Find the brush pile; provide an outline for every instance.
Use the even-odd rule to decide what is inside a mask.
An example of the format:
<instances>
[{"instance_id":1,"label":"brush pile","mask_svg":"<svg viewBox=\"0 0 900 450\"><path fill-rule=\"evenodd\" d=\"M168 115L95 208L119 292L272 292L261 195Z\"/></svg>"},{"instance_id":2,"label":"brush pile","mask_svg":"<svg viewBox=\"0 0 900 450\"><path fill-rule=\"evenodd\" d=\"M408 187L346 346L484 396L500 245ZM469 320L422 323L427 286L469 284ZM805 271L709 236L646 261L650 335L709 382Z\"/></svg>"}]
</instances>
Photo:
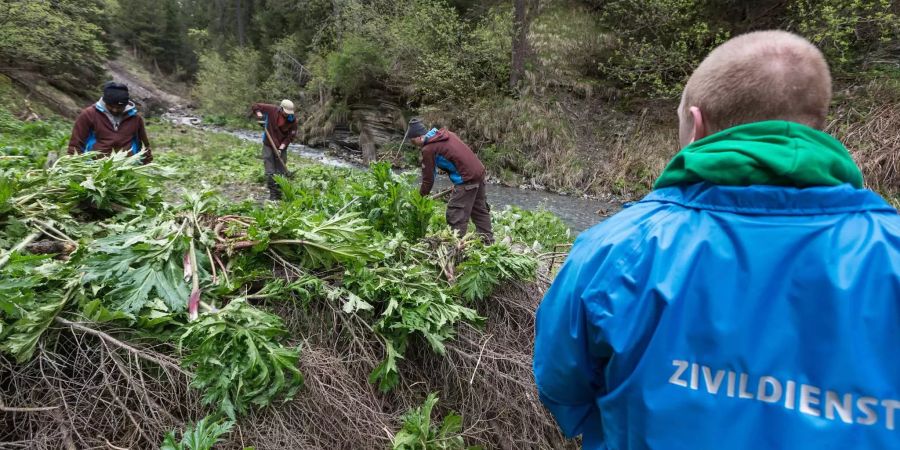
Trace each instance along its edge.
<instances>
[{"instance_id":1,"label":"brush pile","mask_svg":"<svg viewBox=\"0 0 900 450\"><path fill-rule=\"evenodd\" d=\"M153 165L139 166L140 155L94 159L90 154L61 158L51 169L7 169L0 177L0 445L13 448L156 448L180 448L176 434L187 440L208 432L209 444L221 439L228 447L283 448L381 448L415 441L414 427L439 442L479 444L493 448L558 447L566 445L537 400L529 373L534 312L541 290L534 281L542 258L539 249L559 242L524 242L514 226L500 227L502 243L486 246L473 236L458 238L447 230L440 203L422 197L386 165L374 165L369 173L306 166L295 180L279 180L286 200L278 204L226 203L207 192L188 194L177 206L163 202L162 185L170 170ZM448 414L440 430L409 425L431 409ZM436 406L432 392L440 392L441 404ZM426 407L413 409L427 397Z\"/></svg>"}]
</instances>

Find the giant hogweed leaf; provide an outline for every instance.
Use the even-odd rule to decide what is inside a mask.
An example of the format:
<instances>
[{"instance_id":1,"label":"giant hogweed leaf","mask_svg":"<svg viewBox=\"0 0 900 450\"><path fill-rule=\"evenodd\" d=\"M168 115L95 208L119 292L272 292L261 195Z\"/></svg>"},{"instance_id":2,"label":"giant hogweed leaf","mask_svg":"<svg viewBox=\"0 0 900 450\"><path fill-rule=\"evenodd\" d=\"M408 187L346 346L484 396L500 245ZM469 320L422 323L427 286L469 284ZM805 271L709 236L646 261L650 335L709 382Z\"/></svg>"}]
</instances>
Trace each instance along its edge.
<instances>
[{"instance_id":1,"label":"giant hogweed leaf","mask_svg":"<svg viewBox=\"0 0 900 450\"><path fill-rule=\"evenodd\" d=\"M227 421L223 422L219 421L215 421L209 416L202 419L195 424L187 427L184 432L180 441L176 441L175 432L170 432L166 434L160 450L211 450L215 444L221 442L221 437L230 432L235 422Z\"/></svg>"},{"instance_id":2,"label":"giant hogweed leaf","mask_svg":"<svg viewBox=\"0 0 900 450\"><path fill-rule=\"evenodd\" d=\"M367 232L370 228L357 212L337 214L331 217L323 217L319 214L300 210L287 206L264 208L254 213L254 223L248 231L248 236L259 243L253 250L259 252L271 247L286 257L299 262L301 266L310 269L330 268L340 263L360 262L376 258L381 254L370 245Z\"/></svg>"},{"instance_id":3,"label":"giant hogweed leaf","mask_svg":"<svg viewBox=\"0 0 900 450\"><path fill-rule=\"evenodd\" d=\"M106 305L130 314L138 313L150 302L160 298L172 313L184 311L191 290L183 276L182 257L187 240L183 235L184 227L173 220L150 221L137 230L110 236L93 242L89 250L90 256L85 260L83 283L92 285L95 292L101 295Z\"/></svg>"},{"instance_id":4,"label":"giant hogweed leaf","mask_svg":"<svg viewBox=\"0 0 900 450\"><path fill-rule=\"evenodd\" d=\"M409 410L403 417L403 423L401 428L395 436L392 442L392 450L462 450L467 448L463 438L459 433L462 428L462 417L452 412L445 416L439 428L432 424L433 410L439 400L435 393L430 393L421 406ZM473 450L479 447L468 447Z\"/></svg>"},{"instance_id":5,"label":"giant hogweed leaf","mask_svg":"<svg viewBox=\"0 0 900 450\"><path fill-rule=\"evenodd\" d=\"M143 309L148 302L155 298L161 299L172 312L180 312L185 310L187 300L190 294L190 289L181 275L181 269L174 261L170 260L161 265L148 264L129 270L118 279L117 286L110 291L106 296L116 308L128 313L135 313Z\"/></svg>"},{"instance_id":6,"label":"giant hogweed leaf","mask_svg":"<svg viewBox=\"0 0 900 450\"><path fill-rule=\"evenodd\" d=\"M279 317L252 307L242 299L236 299L216 314L203 314L195 321L188 324L186 330L178 340L179 347L188 351L182 363L196 374L191 386L204 391L203 404L218 405L218 410L232 418L247 411L251 404L266 406L280 396L289 400L302 384L303 378L297 366L299 358L299 348L284 347L280 342L287 334Z\"/></svg>"},{"instance_id":7,"label":"giant hogweed leaf","mask_svg":"<svg viewBox=\"0 0 900 450\"><path fill-rule=\"evenodd\" d=\"M396 360L402 358L409 335L419 335L424 338L435 352L443 354L445 350L444 342L454 336L456 324L461 321L477 322L481 320L475 311L457 303L448 293L450 287L438 282L438 273L433 269L418 265L404 263L377 267L355 266L346 271L343 278L344 288L381 312L374 328L386 342L386 358L375 369L370 376L370 382L376 383L382 391L390 390L400 381Z\"/></svg>"},{"instance_id":8,"label":"giant hogweed leaf","mask_svg":"<svg viewBox=\"0 0 900 450\"><path fill-rule=\"evenodd\" d=\"M75 293L75 283L73 271L67 264L51 260L46 256L33 256L14 254L10 258L9 263L0 270L0 350L11 355L19 362L24 362L31 358L40 339L62 309Z\"/></svg>"},{"instance_id":9,"label":"giant hogweed leaf","mask_svg":"<svg viewBox=\"0 0 900 450\"><path fill-rule=\"evenodd\" d=\"M385 347L386 353L385 359L376 366L369 376L369 382L373 384L377 384L380 391L385 392L389 391L398 385L400 380L399 369L396 361L403 358L401 349L405 347L405 343L399 346L401 350L395 348L396 343L390 339L386 339Z\"/></svg>"},{"instance_id":10,"label":"giant hogweed leaf","mask_svg":"<svg viewBox=\"0 0 900 450\"><path fill-rule=\"evenodd\" d=\"M537 265L537 260L531 256L515 252L505 244L494 244L487 247L477 243L470 247L467 253L467 259L457 267L457 271L461 273L456 282L456 290L468 301L487 298L500 283L512 280L530 280L534 278Z\"/></svg>"},{"instance_id":11,"label":"giant hogweed leaf","mask_svg":"<svg viewBox=\"0 0 900 450\"><path fill-rule=\"evenodd\" d=\"M40 300L35 300L26 305L18 305L21 309L21 317L10 325L9 330L4 333L4 341L0 346L0 350L14 356L17 362L21 363L30 359L33 355L39 340L69 299L72 291L57 290L42 293Z\"/></svg>"}]
</instances>

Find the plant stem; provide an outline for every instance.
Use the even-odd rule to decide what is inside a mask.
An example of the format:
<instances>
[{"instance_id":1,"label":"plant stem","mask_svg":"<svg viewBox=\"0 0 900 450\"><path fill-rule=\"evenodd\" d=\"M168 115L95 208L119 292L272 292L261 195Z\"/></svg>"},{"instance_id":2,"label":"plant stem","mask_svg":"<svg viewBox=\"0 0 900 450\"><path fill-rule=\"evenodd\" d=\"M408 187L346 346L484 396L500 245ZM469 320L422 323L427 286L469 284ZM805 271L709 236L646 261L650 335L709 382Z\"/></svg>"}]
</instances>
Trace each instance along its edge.
<instances>
[{"instance_id":1,"label":"plant stem","mask_svg":"<svg viewBox=\"0 0 900 450\"><path fill-rule=\"evenodd\" d=\"M214 284L218 284L218 280L215 260L213 258L209 248L207 246L206 250L209 261L211 265L212 273L212 280Z\"/></svg>"},{"instance_id":2,"label":"plant stem","mask_svg":"<svg viewBox=\"0 0 900 450\"><path fill-rule=\"evenodd\" d=\"M197 266L197 262L196 253L193 235L193 230L191 230L189 241L190 248L189 251L191 267L192 289L192 297L194 292L199 292L199 276ZM191 314L191 319L196 318L192 312Z\"/></svg>"},{"instance_id":3,"label":"plant stem","mask_svg":"<svg viewBox=\"0 0 900 450\"><path fill-rule=\"evenodd\" d=\"M285 244L289 244L304 245L317 248L326 251L336 254L348 257L354 256L323 245L308 241L302 240L274 240L269 243L270 245Z\"/></svg>"},{"instance_id":4,"label":"plant stem","mask_svg":"<svg viewBox=\"0 0 900 450\"><path fill-rule=\"evenodd\" d=\"M77 245L77 242L72 239L53 225L52 221L44 221L36 219L32 219L31 222L38 225L43 228L47 231L51 231L57 235L56 237L62 238L62 240L66 241L73 244Z\"/></svg>"}]
</instances>

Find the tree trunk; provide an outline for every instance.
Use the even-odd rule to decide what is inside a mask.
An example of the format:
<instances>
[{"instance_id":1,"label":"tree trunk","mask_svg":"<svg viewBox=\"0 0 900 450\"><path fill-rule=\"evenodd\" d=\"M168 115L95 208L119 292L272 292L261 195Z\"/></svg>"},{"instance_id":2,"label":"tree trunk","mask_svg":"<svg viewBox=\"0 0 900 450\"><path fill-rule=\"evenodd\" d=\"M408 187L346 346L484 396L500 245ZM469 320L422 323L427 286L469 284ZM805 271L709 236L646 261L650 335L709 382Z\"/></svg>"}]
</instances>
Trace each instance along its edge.
<instances>
[{"instance_id":1,"label":"tree trunk","mask_svg":"<svg viewBox=\"0 0 900 450\"><path fill-rule=\"evenodd\" d=\"M525 62L528 52L528 43L527 39L528 25L528 0L514 0L514 20L511 65L510 78L509 82L511 91L517 89L524 75L525 66Z\"/></svg>"},{"instance_id":2,"label":"tree trunk","mask_svg":"<svg viewBox=\"0 0 900 450\"><path fill-rule=\"evenodd\" d=\"M336 38L338 43L342 43L342 31L343 29L341 21L342 21L341 10L341 0L332 0L332 4L333 12L332 14L335 21L335 29L337 34Z\"/></svg>"},{"instance_id":3,"label":"tree trunk","mask_svg":"<svg viewBox=\"0 0 900 450\"><path fill-rule=\"evenodd\" d=\"M240 46L245 46L245 20L242 7L242 0L237 0L236 7L237 31L238 37L238 41Z\"/></svg>"},{"instance_id":4,"label":"tree trunk","mask_svg":"<svg viewBox=\"0 0 900 450\"><path fill-rule=\"evenodd\" d=\"M208 4L210 21L209 29L212 31L211 36L225 36L230 29L228 25L227 13L229 8L226 7L225 0L215 0L215 2L211 2ZM217 48L221 43L216 43Z\"/></svg>"}]
</instances>

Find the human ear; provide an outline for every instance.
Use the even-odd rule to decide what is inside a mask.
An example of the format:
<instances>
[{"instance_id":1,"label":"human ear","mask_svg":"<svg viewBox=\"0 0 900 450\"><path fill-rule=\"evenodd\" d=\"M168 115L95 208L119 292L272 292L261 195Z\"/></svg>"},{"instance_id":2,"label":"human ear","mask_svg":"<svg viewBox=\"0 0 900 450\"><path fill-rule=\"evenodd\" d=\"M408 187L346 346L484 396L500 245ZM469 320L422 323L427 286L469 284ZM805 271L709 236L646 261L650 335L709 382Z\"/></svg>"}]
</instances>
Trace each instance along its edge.
<instances>
[{"instance_id":1,"label":"human ear","mask_svg":"<svg viewBox=\"0 0 900 450\"><path fill-rule=\"evenodd\" d=\"M707 129L701 110L695 106L690 106L689 111L692 117L691 142L701 139L707 136Z\"/></svg>"}]
</instances>

